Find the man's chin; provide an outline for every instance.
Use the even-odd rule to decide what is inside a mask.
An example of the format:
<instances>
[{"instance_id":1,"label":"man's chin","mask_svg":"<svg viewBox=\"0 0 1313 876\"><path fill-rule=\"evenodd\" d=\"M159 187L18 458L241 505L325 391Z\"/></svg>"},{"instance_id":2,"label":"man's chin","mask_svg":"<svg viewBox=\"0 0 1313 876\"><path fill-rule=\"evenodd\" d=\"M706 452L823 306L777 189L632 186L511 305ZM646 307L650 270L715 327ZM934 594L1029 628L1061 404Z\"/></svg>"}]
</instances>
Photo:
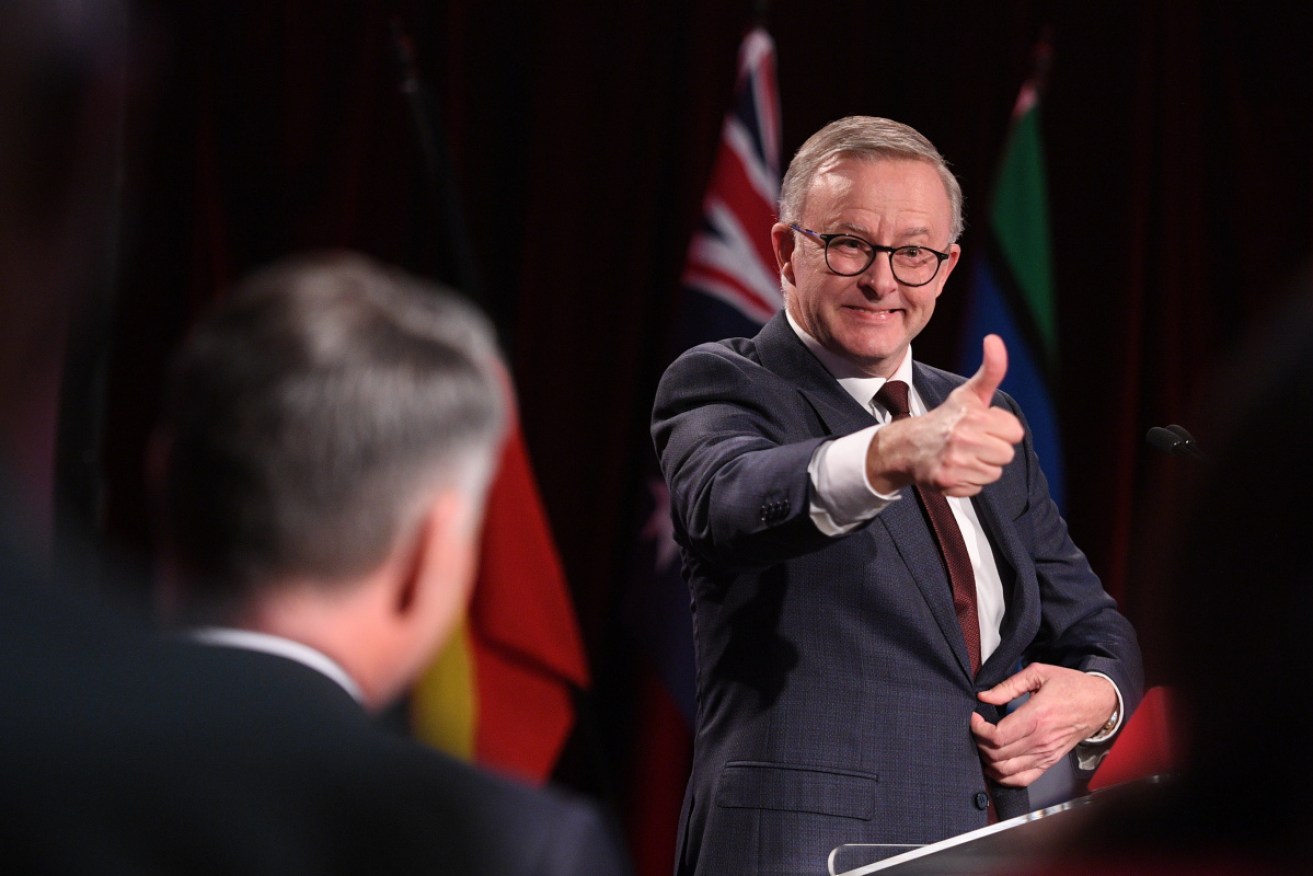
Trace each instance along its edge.
<instances>
[{"instance_id":1,"label":"man's chin","mask_svg":"<svg viewBox=\"0 0 1313 876\"><path fill-rule=\"evenodd\" d=\"M831 350L859 369L873 376L887 376L895 370L901 362L907 348L907 343L900 338L897 342L881 340L873 343L868 337L858 342L838 343Z\"/></svg>"}]
</instances>

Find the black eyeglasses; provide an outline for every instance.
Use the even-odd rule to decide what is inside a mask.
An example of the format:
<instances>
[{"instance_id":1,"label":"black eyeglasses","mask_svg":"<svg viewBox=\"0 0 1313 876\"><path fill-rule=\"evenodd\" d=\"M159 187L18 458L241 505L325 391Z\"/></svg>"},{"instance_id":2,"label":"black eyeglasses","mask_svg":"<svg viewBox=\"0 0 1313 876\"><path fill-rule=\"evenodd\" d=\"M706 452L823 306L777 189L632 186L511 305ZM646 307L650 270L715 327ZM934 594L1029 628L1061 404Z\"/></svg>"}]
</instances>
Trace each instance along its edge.
<instances>
[{"instance_id":1,"label":"black eyeglasses","mask_svg":"<svg viewBox=\"0 0 1313 876\"><path fill-rule=\"evenodd\" d=\"M925 286L934 279L942 263L950 255L921 245L910 245L891 247L874 244L854 235L839 233L824 234L791 223L792 230L814 237L823 244L825 261L831 271L842 276L856 276L866 271L880 252L888 253L892 274L899 283L911 287Z\"/></svg>"}]
</instances>

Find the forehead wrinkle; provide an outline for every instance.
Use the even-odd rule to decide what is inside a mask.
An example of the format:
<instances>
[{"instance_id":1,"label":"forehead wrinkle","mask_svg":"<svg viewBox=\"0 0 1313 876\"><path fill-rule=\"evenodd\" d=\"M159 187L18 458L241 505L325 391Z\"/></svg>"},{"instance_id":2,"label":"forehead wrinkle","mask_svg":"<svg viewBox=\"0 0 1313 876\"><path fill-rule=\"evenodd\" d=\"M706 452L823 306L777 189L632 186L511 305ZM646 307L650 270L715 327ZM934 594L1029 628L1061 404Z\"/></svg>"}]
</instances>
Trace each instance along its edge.
<instances>
[{"instance_id":1,"label":"forehead wrinkle","mask_svg":"<svg viewBox=\"0 0 1313 876\"><path fill-rule=\"evenodd\" d=\"M918 237L928 237L932 235L929 226L919 225L907 228L901 231L898 235L898 239L906 240Z\"/></svg>"},{"instance_id":2,"label":"forehead wrinkle","mask_svg":"<svg viewBox=\"0 0 1313 876\"><path fill-rule=\"evenodd\" d=\"M875 239L876 235L867 226L849 221L839 221L833 226L835 230L852 234L865 239L869 242L878 243ZM894 240L904 241L931 236L931 231L929 227L924 225L916 225L896 231Z\"/></svg>"}]
</instances>

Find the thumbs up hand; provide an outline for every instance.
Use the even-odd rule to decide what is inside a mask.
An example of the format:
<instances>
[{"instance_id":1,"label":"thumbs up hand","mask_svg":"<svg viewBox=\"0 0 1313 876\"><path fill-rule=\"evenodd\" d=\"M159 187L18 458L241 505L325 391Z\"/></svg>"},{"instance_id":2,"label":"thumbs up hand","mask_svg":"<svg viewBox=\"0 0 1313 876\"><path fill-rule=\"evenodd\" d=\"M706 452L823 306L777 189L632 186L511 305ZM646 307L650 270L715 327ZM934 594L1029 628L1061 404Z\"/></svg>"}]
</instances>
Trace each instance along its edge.
<instances>
[{"instance_id":1,"label":"thumbs up hand","mask_svg":"<svg viewBox=\"0 0 1313 876\"><path fill-rule=\"evenodd\" d=\"M1003 340L995 334L984 338L981 365L977 372L949 395L943 404L924 415L896 421L877 430L867 450L866 464L868 480L878 492L889 494L911 482L953 496L971 496L998 479L1015 454L1015 445L1024 438L1024 430L1018 418L1006 409L991 407L992 400L1007 371L1007 352Z\"/></svg>"},{"instance_id":2,"label":"thumbs up hand","mask_svg":"<svg viewBox=\"0 0 1313 876\"><path fill-rule=\"evenodd\" d=\"M1003 341L998 335L990 334L983 339L982 362L977 372L962 386L955 391L954 395L965 390L986 407L990 407L994 395L1001 384L1007 370L1008 360L1006 347Z\"/></svg>"}]
</instances>

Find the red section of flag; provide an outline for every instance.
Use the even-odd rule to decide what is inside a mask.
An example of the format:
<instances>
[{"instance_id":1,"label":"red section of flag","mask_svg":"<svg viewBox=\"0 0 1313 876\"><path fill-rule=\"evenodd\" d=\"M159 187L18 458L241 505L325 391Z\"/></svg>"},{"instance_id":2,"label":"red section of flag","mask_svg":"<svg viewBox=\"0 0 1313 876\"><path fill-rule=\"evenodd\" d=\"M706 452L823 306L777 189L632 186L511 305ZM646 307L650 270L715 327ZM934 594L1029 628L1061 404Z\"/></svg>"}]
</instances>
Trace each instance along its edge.
<instances>
[{"instance_id":1,"label":"red section of flag","mask_svg":"<svg viewBox=\"0 0 1313 876\"><path fill-rule=\"evenodd\" d=\"M642 814L641 820L631 818L628 835L637 876L668 876L674 871L675 845L681 804L692 754L692 742L687 724L669 693L653 672L649 670L643 673L636 717L635 746L640 755L634 759L628 785L631 796L629 811Z\"/></svg>"},{"instance_id":2,"label":"red section of flag","mask_svg":"<svg viewBox=\"0 0 1313 876\"><path fill-rule=\"evenodd\" d=\"M711 197L733 210L747 234L746 244L756 251L757 258L769 268L775 266L775 259L769 235L761 233L760 229L769 229L776 217L777 205L769 190L763 191L761 184L765 173L759 156L750 152L745 154L739 143L726 139L718 155L709 191Z\"/></svg>"},{"instance_id":3,"label":"red section of flag","mask_svg":"<svg viewBox=\"0 0 1313 876\"><path fill-rule=\"evenodd\" d=\"M590 680L580 632L562 566L551 535L518 423L505 443L500 466L490 491L484 527L480 572L472 600L469 627L475 668L477 712L474 747L476 761L541 783L550 775L574 721L573 690L588 686Z\"/></svg>"},{"instance_id":4,"label":"red section of flag","mask_svg":"<svg viewBox=\"0 0 1313 876\"><path fill-rule=\"evenodd\" d=\"M1091 779L1089 789L1093 791L1136 780L1174 772L1181 766L1183 746L1180 727L1170 689L1156 686L1149 689L1134 713L1115 739L1111 748Z\"/></svg>"}]
</instances>

